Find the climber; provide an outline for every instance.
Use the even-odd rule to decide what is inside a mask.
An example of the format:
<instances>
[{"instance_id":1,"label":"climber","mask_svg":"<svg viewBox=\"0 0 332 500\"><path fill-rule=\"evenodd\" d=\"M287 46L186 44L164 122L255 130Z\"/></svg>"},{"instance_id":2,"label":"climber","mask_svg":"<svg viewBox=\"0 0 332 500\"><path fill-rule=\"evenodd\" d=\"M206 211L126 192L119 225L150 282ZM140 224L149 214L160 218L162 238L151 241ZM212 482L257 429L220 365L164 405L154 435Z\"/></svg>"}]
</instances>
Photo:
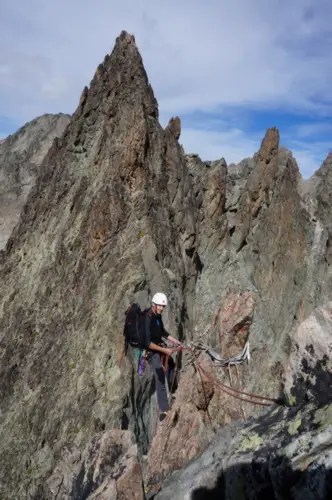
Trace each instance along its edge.
<instances>
[{"instance_id":1,"label":"climber","mask_svg":"<svg viewBox=\"0 0 332 500\"><path fill-rule=\"evenodd\" d=\"M173 388L172 392L176 391L176 380L174 380L175 372L175 363L171 355L175 349L169 348L163 340L163 336L176 347L183 347L182 343L167 332L164 327L162 319L162 314L167 304L167 298L165 294L161 293L156 293L152 299L152 305L145 316L145 339L147 348L149 352L148 361L154 372L158 404L160 413L159 418L160 422L164 420L169 409L169 404L167 396L166 383L166 379L162 361L163 356L168 356L168 367L167 378L170 390Z\"/></svg>"}]
</instances>

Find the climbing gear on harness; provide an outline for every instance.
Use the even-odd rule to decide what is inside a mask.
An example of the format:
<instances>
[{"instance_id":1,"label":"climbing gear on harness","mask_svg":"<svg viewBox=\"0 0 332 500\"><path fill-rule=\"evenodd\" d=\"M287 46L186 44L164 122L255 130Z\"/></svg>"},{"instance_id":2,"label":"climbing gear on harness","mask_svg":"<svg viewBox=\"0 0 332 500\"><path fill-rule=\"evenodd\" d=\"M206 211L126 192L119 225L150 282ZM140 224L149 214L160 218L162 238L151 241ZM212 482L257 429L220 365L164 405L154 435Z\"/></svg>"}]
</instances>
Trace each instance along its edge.
<instances>
[{"instance_id":1,"label":"climbing gear on harness","mask_svg":"<svg viewBox=\"0 0 332 500\"><path fill-rule=\"evenodd\" d=\"M137 349L135 353L135 359L137 367L138 367L140 359L141 353L142 355L142 351L141 349Z\"/></svg>"},{"instance_id":2,"label":"climbing gear on harness","mask_svg":"<svg viewBox=\"0 0 332 500\"><path fill-rule=\"evenodd\" d=\"M167 306L167 298L165 294L164 293L160 293L158 292L153 296L152 301L153 304Z\"/></svg>"},{"instance_id":3,"label":"climbing gear on harness","mask_svg":"<svg viewBox=\"0 0 332 500\"><path fill-rule=\"evenodd\" d=\"M136 360L137 368L137 372L141 377L143 374L145 369L147 357L147 352L144 348L144 350L140 349L138 350L137 348L136 352L136 356L135 354Z\"/></svg>"}]
</instances>

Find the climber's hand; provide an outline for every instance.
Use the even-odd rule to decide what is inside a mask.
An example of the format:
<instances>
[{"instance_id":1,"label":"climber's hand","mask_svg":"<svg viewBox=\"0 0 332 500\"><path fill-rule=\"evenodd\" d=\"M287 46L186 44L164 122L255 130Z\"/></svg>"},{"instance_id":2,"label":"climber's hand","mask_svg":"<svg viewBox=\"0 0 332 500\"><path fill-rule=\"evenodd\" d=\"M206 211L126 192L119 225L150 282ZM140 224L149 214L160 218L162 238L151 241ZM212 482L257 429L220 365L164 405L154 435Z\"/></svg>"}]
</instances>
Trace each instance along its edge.
<instances>
[{"instance_id":1,"label":"climber's hand","mask_svg":"<svg viewBox=\"0 0 332 500\"><path fill-rule=\"evenodd\" d=\"M181 342L177 340L177 341L178 342L174 343L176 347L180 347L183 348L184 346Z\"/></svg>"},{"instance_id":2,"label":"climber's hand","mask_svg":"<svg viewBox=\"0 0 332 500\"><path fill-rule=\"evenodd\" d=\"M177 339L174 337L169 335L168 340L175 346L180 347L184 347L182 343Z\"/></svg>"},{"instance_id":3,"label":"climber's hand","mask_svg":"<svg viewBox=\"0 0 332 500\"><path fill-rule=\"evenodd\" d=\"M164 348L164 352L167 356L171 356L174 350L173 348Z\"/></svg>"}]
</instances>

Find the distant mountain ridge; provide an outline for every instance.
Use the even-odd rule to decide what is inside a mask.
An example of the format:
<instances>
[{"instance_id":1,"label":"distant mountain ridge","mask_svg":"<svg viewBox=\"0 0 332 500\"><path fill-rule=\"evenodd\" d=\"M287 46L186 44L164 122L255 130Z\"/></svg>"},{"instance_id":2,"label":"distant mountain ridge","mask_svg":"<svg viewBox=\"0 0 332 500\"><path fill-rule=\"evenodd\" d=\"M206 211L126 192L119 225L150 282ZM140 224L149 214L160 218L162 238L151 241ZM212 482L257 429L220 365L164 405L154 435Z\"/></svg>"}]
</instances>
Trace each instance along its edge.
<instances>
[{"instance_id":1,"label":"distant mountain ridge","mask_svg":"<svg viewBox=\"0 0 332 500\"><path fill-rule=\"evenodd\" d=\"M15 133L0 141L0 249L4 248L14 226L18 220L20 212L26 200L28 194L35 181L40 166L55 137L61 137L70 120L70 116L61 113L56 115L46 114L37 118L26 124Z\"/></svg>"}]
</instances>

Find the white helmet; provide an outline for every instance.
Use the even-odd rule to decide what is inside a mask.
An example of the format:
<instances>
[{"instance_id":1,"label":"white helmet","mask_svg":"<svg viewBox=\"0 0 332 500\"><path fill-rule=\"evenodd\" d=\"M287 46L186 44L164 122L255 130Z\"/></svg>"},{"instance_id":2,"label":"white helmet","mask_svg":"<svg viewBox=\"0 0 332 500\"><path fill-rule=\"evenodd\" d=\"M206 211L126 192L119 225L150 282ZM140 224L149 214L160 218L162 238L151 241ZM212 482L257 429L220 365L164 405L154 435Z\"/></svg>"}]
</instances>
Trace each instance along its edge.
<instances>
[{"instance_id":1,"label":"white helmet","mask_svg":"<svg viewBox=\"0 0 332 500\"><path fill-rule=\"evenodd\" d=\"M152 300L152 304L153 303L157 305L160 305L167 306L167 298L165 294L161 293L157 293L153 296Z\"/></svg>"}]
</instances>

